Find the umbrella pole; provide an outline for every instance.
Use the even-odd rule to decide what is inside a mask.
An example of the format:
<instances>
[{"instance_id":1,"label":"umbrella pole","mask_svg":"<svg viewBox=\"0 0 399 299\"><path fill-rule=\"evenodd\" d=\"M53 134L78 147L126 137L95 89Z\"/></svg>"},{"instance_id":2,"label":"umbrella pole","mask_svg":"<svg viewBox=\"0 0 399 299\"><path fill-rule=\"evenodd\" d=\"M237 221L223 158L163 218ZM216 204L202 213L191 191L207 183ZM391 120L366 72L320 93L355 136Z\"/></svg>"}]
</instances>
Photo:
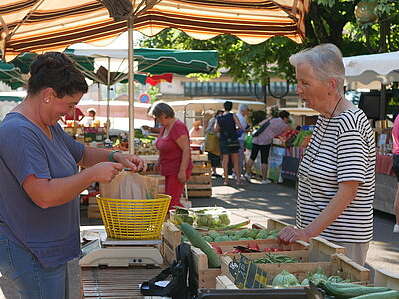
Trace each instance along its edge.
<instances>
[{"instance_id":1,"label":"umbrella pole","mask_svg":"<svg viewBox=\"0 0 399 299\"><path fill-rule=\"evenodd\" d=\"M108 65L107 82L107 112L106 133L107 139L109 139L110 121L110 86L111 82L110 78L111 74L110 67L110 62L111 58L109 56L108 58Z\"/></svg>"},{"instance_id":2,"label":"umbrella pole","mask_svg":"<svg viewBox=\"0 0 399 299\"><path fill-rule=\"evenodd\" d=\"M133 50L134 52L133 39L133 32L134 22L133 20L134 16L130 15L128 19L128 88L129 110L129 138L128 136L129 144L129 153L134 155L134 55Z\"/></svg>"}]
</instances>

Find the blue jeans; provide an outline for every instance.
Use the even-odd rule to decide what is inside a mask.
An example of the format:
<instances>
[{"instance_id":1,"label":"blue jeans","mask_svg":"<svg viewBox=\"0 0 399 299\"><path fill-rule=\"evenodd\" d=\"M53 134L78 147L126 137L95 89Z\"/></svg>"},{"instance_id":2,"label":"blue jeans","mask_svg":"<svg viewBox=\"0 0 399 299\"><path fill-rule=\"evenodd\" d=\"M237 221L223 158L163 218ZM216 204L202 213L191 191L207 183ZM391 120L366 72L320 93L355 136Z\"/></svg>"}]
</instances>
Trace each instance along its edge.
<instances>
[{"instance_id":1,"label":"blue jeans","mask_svg":"<svg viewBox=\"0 0 399 299\"><path fill-rule=\"evenodd\" d=\"M35 257L26 249L14 243L1 233L0 234L0 271L2 275L12 282L14 287L21 299L66 299L66 290L68 285L67 280L67 264L52 268L43 268Z\"/></svg>"}]
</instances>

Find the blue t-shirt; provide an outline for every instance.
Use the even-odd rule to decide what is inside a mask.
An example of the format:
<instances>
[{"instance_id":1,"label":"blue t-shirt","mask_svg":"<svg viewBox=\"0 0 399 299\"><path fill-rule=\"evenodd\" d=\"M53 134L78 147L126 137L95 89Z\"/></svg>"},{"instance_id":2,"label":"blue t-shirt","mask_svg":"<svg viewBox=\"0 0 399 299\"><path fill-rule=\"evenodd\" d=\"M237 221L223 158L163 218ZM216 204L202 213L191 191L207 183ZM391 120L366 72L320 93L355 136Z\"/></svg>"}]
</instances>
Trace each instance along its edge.
<instances>
[{"instance_id":1,"label":"blue t-shirt","mask_svg":"<svg viewBox=\"0 0 399 299\"><path fill-rule=\"evenodd\" d=\"M0 126L0 218L1 223L0 228L1 232L5 234L13 241L30 250L44 267L54 267L62 264L80 255L80 230L79 203L77 199L59 206L44 209L35 204L23 189L22 185L27 176L34 175L38 178L52 179L72 176L78 172L77 163L83 156L85 146L77 142L63 131L59 125L51 126L52 139L48 138L41 129L20 113L13 112L6 115Z\"/></svg>"}]
</instances>

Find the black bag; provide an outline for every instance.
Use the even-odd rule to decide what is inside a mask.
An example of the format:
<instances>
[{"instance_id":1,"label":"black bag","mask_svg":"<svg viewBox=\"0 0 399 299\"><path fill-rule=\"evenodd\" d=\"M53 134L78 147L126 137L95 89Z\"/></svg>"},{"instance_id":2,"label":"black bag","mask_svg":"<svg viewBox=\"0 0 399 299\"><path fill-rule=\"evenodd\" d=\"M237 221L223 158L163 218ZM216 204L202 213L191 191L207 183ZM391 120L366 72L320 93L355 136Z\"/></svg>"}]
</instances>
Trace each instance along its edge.
<instances>
[{"instance_id":1,"label":"black bag","mask_svg":"<svg viewBox=\"0 0 399 299\"><path fill-rule=\"evenodd\" d=\"M173 262L172 265L165 269L155 277L148 281L142 283L140 290L142 295L147 296L168 296L173 298L171 299L192 299L197 293L198 286L195 278L194 269L195 266L189 244L181 243L176 249L176 261ZM164 288L155 284L158 281L165 281L170 276L172 276L170 281Z\"/></svg>"},{"instance_id":2,"label":"black bag","mask_svg":"<svg viewBox=\"0 0 399 299\"><path fill-rule=\"evenodd\" d=\"M251 135L254 137L256 137L260 135L270 124L270 120L267 121Z\"/></svg>"}]
</instances>

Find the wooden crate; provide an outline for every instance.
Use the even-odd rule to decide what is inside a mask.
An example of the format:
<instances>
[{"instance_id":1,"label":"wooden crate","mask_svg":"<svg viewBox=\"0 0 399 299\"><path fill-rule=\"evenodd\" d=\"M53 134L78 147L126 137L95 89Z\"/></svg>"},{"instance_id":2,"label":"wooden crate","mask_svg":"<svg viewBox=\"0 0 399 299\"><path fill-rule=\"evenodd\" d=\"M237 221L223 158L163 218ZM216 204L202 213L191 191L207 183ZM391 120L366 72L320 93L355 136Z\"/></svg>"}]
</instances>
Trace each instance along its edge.
<instances>
[{"instance_id":1,"label":"wooden crate","mask_svg":"<svg viewBox=\"0 0 399 299\"><path fill-rule=\"evenodd\" d=\"M336 254L345 254L346 252L345 247L335 244L321 237L316 237L311 239L310 243L311 245L311 251L310 260L315 261L330 261L331 255ZM267 221L266 228L270 230L274 230L276 229L280 230L291 225L285 222L270 218Z\"/></svg>"},{"instance_id":2,"label":"wooden crate","mask_svg":"<svg viewBox=\"0 0 399 299\"><path fill-rule=\"evenodd\" d=\"M246 240L232 241L214 242L210 242L211 245L217 246L221 248L223 252L231 251L237 246L249 246L250 244L254 244L258 245L259 249L263 250L266 248L278 248L280 251L277 253L285 254L285 252L292 253L298 251L302 254L307 254L310 250L310 246L308 243L301 241L294 242L289 244L284 244L275 239L260 239L258 240ZM254 254L263 256L266 252L261 252L259 253L252 253Z\"/></svg>"},{"instance_id":3,"label":"wooden crate","mask_svg":"<svg viewBox=\"0 0 399 299\"><path fill-rule=\"evenodd\" d=\"M333 275L338 275L345 279L364 284L370 284L370 271L362 266L361 266L342 254L333 254L329 262L317 262L282 264L256 264L267 273L268 282L271 282L276 275L285 270L293 274L301 281L306 278L309 272L314 272L319 268L323 269L326 275L330 276ZM229 263L232 262L232 258L228 256L221 256L221 264L222 274L228 276L233 282L234 280L228 268Z\"/></svg>"},{"instance_id":4,"label":"wooden crate","mask_svg":"<svg viewBox=\"0 0 399 299\"><path fill-rule=\"evenodd\" d=\"M216 277L216 289L238 289L238 288L234 283L234 282L229 279L230 278L225 275L221 275Z\"/></svg>"},{"instance_id":5,"label":"wooden crate","mask_svg":"<svg viewBox=\"0 0 399 299\"><path fill-rule=\"evenodd\" d=\"M221 268L209 268L208 263L208 257L201 249L191 246L191 253L192 251L195 267L195 278L198 282L198 287L201 288L212 288L212 289L216 288L216 277L221 274Z\"/></svg>"},{"instance_id":6,"label":"wooden crate","mask_svg":"<svg viewBox=\"0 0 399 299\"><path fill-rule=\"evenodd\" d=\"M181 242L182 233L181 232L172 222L168 221L164 223L162 229L162 242L161 253L164 259L164 260L167 264L171 264L176 258L175 250L176 248Z\"/></svg>"},{"instance_id":7,"label":"wooden crate","mask_svg":"<svg viewBox=\"0 0 399 299\"><path fill-rule=\"evenodd\" d=\"M100 211L98 206L97 201L95 196L90 196L88 199L88 203L89 203L87 211L87 217L90 218L95 219L99 219L101 218Z\"/></svg>"},{"instance_id":8,"label":"wooden crate","mask_svg":"<svg viewBox=\"0 0 399 299\"><path fill-rule=\"evenodd\" d=\"M177 246L181 243L182 233L176 225L169 220L163 224L162 233L164 252L163 256L169 264L174 260L175 260L175 250ZM257 224L253 224L253 228L259 228Z\"/></svg>"}]
</instances>

